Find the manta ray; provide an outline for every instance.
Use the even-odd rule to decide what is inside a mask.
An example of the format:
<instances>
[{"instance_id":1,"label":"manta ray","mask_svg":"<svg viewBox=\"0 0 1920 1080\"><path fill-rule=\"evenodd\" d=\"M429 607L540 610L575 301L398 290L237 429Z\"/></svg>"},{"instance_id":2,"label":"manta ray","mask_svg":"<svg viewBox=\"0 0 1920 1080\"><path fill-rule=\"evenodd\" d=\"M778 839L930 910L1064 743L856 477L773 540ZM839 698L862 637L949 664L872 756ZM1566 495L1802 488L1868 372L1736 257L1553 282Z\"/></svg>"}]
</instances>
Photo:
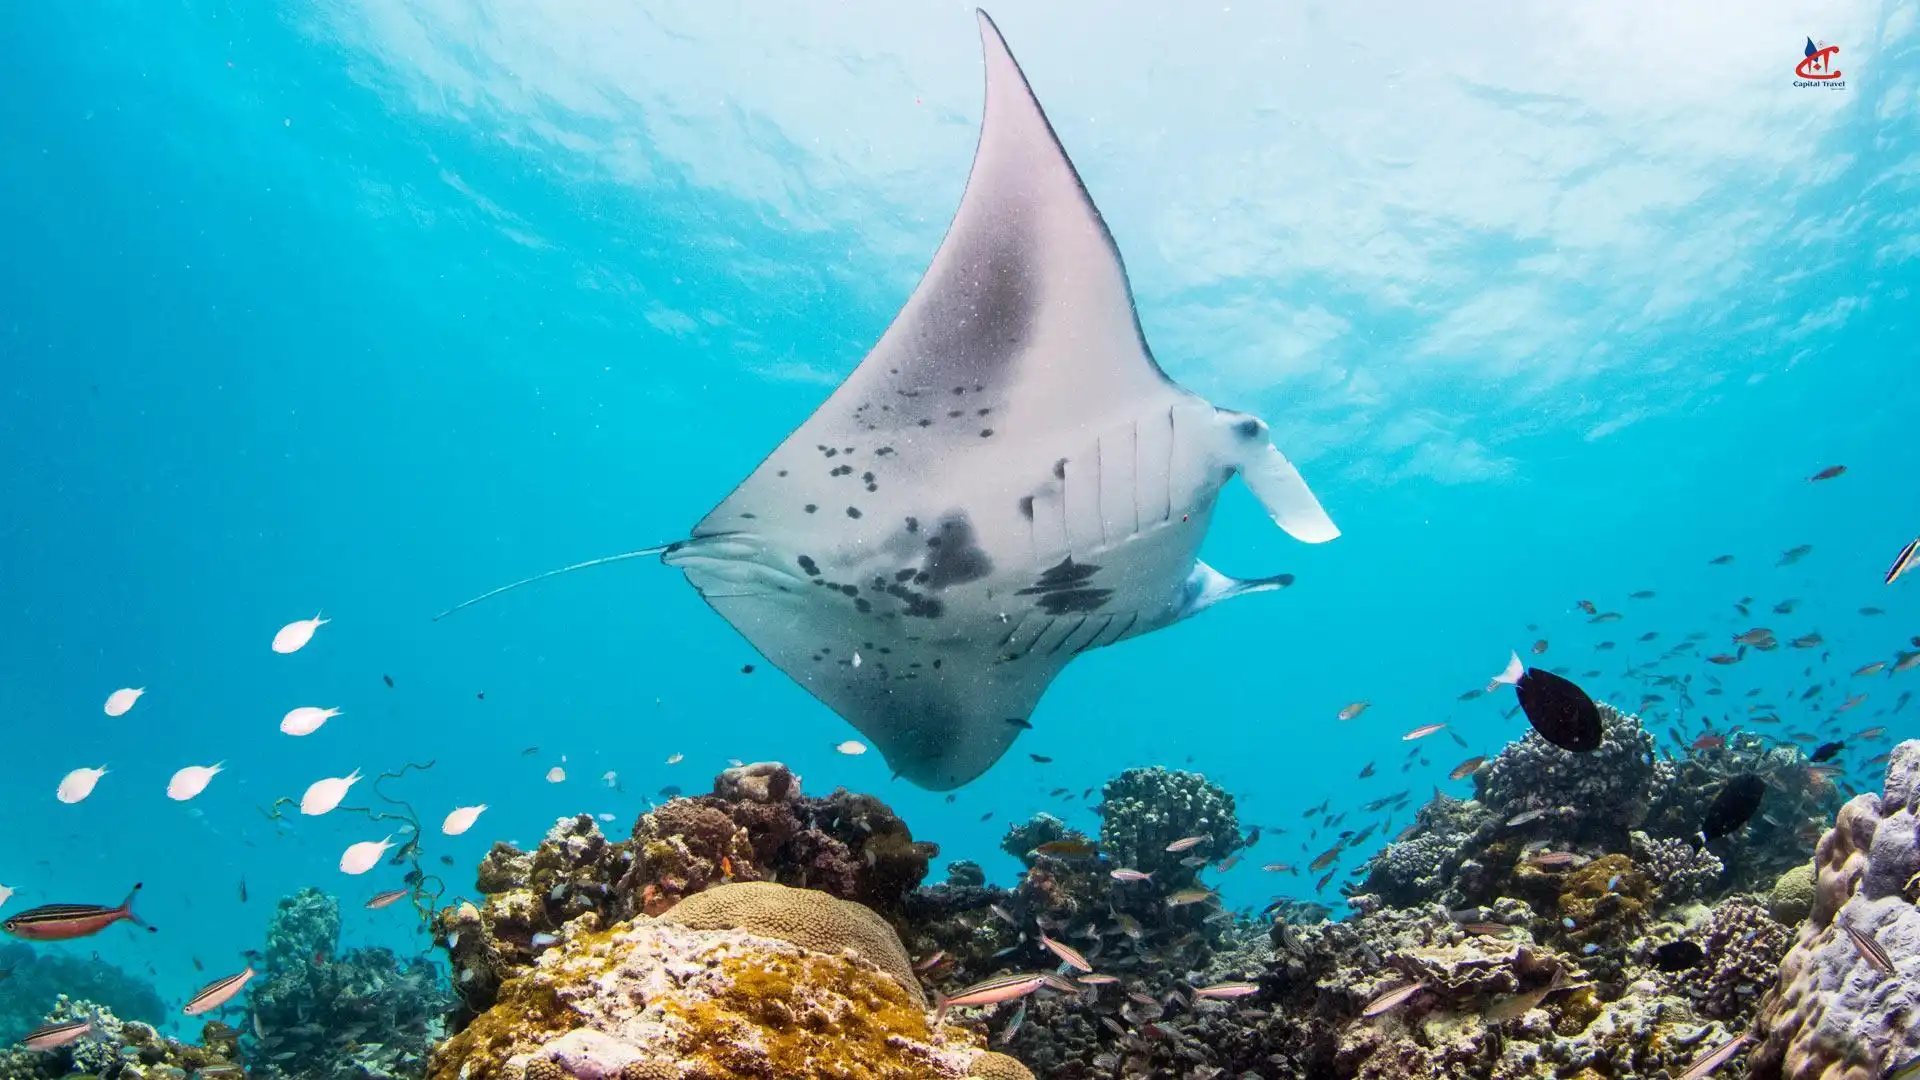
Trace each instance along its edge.
<instances>
[{"instance_id":1,"label":"manta ray","mask_svg":"<svg viewBox=\"0 0 1920 1080\"><path fill-rule=\"evenodd\" d=\"M1280 528L1308 544L1334 539L1339 532L1259 417L1218 408L1170 380L1145 343L1118 247L993 20L977 12L985 56L985 109L977 150L959 209L927 272L878 343L828 399L680 541L553 570L474 598L459 607L558 573L649 555L680 569L702 598L764 656L867 737L899 776L930 790L951 790L979 777L1009 749L1054 679L1074 657L1172 625L1229 598L1291 585L1291 574L1236 580L1197 559L1222 487L1238 473Z\"/></svg>"}]
</instances>

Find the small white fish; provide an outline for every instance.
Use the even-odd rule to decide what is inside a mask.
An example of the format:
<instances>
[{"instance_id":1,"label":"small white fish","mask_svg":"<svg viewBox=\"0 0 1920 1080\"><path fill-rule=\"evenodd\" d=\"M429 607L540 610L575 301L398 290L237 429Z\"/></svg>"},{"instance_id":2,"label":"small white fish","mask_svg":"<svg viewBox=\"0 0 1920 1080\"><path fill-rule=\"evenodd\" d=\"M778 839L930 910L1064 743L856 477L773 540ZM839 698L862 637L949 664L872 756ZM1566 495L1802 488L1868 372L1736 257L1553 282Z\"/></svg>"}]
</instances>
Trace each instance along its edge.
<instances>
[{"instance_id":1,"label":"small white fish","mask_svg":"<svg viewBox=\"0 0 1920 1080\"><path fill-rule=\"evenodd\" d=\"M125 715L145 692L144 688L122 688L111 693L104 706L105 716L118 717Z\"/></svg>"},{"instance_id":2,"label":"small white fish","mask_svg":"<svg viewBox=\"0 0 1920 1080\"><path fill-rule=\"evenodd\" d=\"M363 778L357 768L347 777L321 779L311 784L302 796L299 811L304 815L323 815L338 807L354 784Z\"/></svg>"},{"instance_id":3,"label":"small white fish","mask_svg":"<svg viewBox=\"0 0 1920 1080\"><path fill-rule=\"evenodd\" d=\"M351 875L363 874L374 868L392 846L390 835L381 841L365 841L356 843L347 848L340 860L339 867L342 872Z\"/></svg>"},{"instance_id":4,"label":"small white fish","mask_svg":"<svg viewBox=\"0 0 1920 1080\"><path fill-rule=\"evenodd\" d=\"M170 799L177 801L187 801L196 797L204 791L213 777L223 771L224 761L210 766L189 766L181 768L170 779L167 789L167 794Z\"/></svg>"},{"instance_id":5,"label":"small white fish","mask_svg":"<svg viewBox=\"0 0 1920 1080\"><path fill-rule=\"evenodd\" d=\"M617 820L616 815L609 813L601 813L596 815L597 819L604 823L609 823Z\"/></svg>"},{"instance_id":6,"label":"small white fish","mask_svg":"<svg viewBox=\"0 0 1920 1080\"><path fill-rule=\"evenodd\" d=\"M0 886L0 906L4 906L13 895L14 889L6 886Z\"/></svg>"},{"instance_id":7,"label":"small white fish","mask_svg":"<svg viewBox=\"0 0 1920 1080\"><path fill-rule=\"evenodd\" d=\"M852 756L864 754L868 748L864 743L856 740L846 740L836 746L836 750L842 754Z\"/></svg>"},{"instance_id":8,"label":"small white fish","mask_svg":"<svg viewBox=\"0 0 1920 1080\"><path fill-rule=\"evenodd\" d=\"M281 654L290 654L297 651L309 643L317 629L331 621L318 615L310 619L296 621L285 625L276 632L272 642L273 652Z\"/></svg>"},{"instance_id":9,"label":"small white fish","mask_svg":"<svg viewBox=\"0 0 1920 1080\"><path fill-rule=\"evenodd\" d=\"M290 710L283 718L280 724L280 731L291 736L303 736L308 735L319 729L326 721L341 714L338 708L322 708L310 706L303 706Z\"/></svg>"},{"instance_id":10,"label":"small white fish","mask_svg":"<svg viewBox=\"0 0 1920 1080\"><path fill-rule=\"evenodd\" d=\"M467 831L487 808L487 803L477 805L457 808L450 812L443 821L442 832L447 835L454 836L460 835Z\"/></svg>"},{"instance_id":11,"label":"small white fish","mask_svg":"<svg viewBox=\"0 0 1920 1080\"><path fill-rule=\"evenodd\" d=\"M602 779L609 788L618 787L618 778L615 771L609 770L603 775Z\"/></svg>"},{"instance_id":12,"label":"small white fish","mask_svg":"<svg viewBox=\"0 0 1920 1080\"><path fill-rule=\"evenodd\" d=\"M61 803L73 804L84 800L91 794L100 778L107 774L105 766L97 768L78 768L67 774L58 785L56 796Z\"/></svg>"},{"instance_id":13,"label":"small white fish","mask_svg":"<svg viewBox=\"0 0 1920 1080\"><path fill-rule=\"evenodd\" d=\"M546 779L549 783L560 783L566 781L566 773L563 767L556 765L548 770L545 775Z\"/></svg>"},{"instance_id":14,"label":"small white fish","mask_svg":"<svg viewBox=\"0 0 1920 1080\"><path fill-rule=\"evenodd\" d=\"M851 666L856 669L862 666L863 662L861 655L857 651L852 654Z\"/></svg>"},{"instance_id":15,"label":"small white fish","mask_svg":"<svg viewBox=\"0 0 1920 1080\"><path fill-rule=\"evenodd\" d=\"M684 754L676 752L670 755L666 760L666 765L674 765L684 760Z\"/></svg>"}]
</instances>

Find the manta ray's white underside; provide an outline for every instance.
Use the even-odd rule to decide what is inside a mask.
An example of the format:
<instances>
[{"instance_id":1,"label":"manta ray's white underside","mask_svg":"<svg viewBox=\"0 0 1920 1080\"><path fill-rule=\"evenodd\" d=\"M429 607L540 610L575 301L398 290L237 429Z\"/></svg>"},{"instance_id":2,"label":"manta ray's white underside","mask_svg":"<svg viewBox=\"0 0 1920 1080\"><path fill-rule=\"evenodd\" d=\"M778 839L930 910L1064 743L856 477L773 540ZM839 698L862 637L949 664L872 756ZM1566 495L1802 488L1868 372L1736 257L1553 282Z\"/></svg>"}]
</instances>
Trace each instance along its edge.
<instances>
[{"instance_id":1,"label":"manta ray's white underside","mask_svg":"<svg viewBox=\"0 0 1920 1080\"><path fill-rule=\"evenodd\" d=\"M978 150L960 208L925 277L875 348L826 402L663 559L682 569L704 598L770 660L869 737L898 773L927 788L950 789L974 779L1005 753L1054 677L1077 654L1166 626L1230 595L1286 585L1288 576L1237 582L1196 561L1220 488L1238 471L1283 530L1308 543L1332 539L1338 532L1257 417L1221 410L1171 382L1154 361L1142 337L1119 252L995 25L982 12L987 104Z\"/></svg>"}]
</instances>

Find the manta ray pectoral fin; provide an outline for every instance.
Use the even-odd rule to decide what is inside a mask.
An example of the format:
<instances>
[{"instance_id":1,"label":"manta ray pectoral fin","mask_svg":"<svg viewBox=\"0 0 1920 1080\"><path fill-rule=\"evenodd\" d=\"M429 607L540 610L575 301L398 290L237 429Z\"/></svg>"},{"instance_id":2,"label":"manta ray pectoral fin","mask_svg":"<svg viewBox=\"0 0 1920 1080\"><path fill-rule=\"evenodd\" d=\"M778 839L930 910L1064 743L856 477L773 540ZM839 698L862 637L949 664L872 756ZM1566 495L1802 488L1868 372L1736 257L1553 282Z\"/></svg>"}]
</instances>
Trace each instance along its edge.
<instances>
[{"instance_id":1,"label":"manta ray pectoral fin","mask_svg":"<svg viewBox=\"0 0 1920 1080\"><path fill-rule=\"evenodd\" d=\"M1293 584L1295 578L1291 573L1251 579L1241 579L1222 574L1204 562L1197 560L1183 588L1183 599L1178 615L1179 619L1189 618L1223 601L1247 594L1283 589Z\"/></svg>"},{"instance_id":2,"label":"manta ray pectoral fin","mask_svg":"<svg viewBox=\"0 0 1920 1080\"><path fill-rule=\"evenodd\" d=\"M1271 442L1251 450L1236 466L1248 487L1262 504L1274 522L1295 539L1308 543L1322 543L1338 537L1340 533L1296 468Z\"/></svg>"}]
</instances>

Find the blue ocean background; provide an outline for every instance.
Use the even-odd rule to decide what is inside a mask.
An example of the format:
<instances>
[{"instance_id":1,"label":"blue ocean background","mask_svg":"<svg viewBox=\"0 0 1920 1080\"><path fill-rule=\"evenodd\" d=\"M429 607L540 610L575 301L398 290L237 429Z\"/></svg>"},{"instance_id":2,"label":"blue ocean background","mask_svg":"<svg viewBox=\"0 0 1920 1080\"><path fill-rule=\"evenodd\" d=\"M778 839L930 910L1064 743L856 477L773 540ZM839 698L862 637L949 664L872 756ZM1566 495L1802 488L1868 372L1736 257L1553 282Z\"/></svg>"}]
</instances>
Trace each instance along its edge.
<instances>
[{"instance_id":1,"label":"blue ocean background","mask_svg":"<svg viewBox=\"0 0 1920 1080\"><path fill-rule=\"evenodd\" d=\"M605 812L619 834L670 784L698 793L730 759L786 761L816 795L841 785L885 797L922 838L1008 882L1018 865L997 848L1006 825L1046 809L1091 832L1100 783L1132 765L1191 767L1224 784L1267 835L1221 882L1231 905L1338 894L1258 867L1318 854L1305 807L1469 790L1446 770L1523 732L1506 693L1461 702L1536 637L1595 695L1632 707L1645 687L1622 673L1695 630L1717 648L1753 624L1824 636L1830 651L1784 649L1723 668L1676 660L1659 669L1727 686L1701 709L1715 725L1755 685L1777 701L1828 678L1871 697L1840 724L1918 733L1911 711L1881 715L1917 675L1847 677L1920 633L1919 582L1881 583L1892 556L1920 530L1920 453L1910 381L1920 359L1920 33L1911 1L1685 14L1580 7L1513 22L1492 5L1391 21L1377 5L1179 13L1146 4L1009 5L994 13L1126 255L1147 337L1170 375L1220 404L1264 415L1345 534L1318 548L1290 541L1233 485L1204 556L1232 574L1297 573L1299 583L1075 662L1006 759L952 800L891 779L881 756L835 753L856 732L769 666L670 569L634 561L544 583L434 623L434 612L539 569L677 539L819 403L881 333L931 257L963 188L982 106L978 44L968 7L458 4L391 0L280 5L87 1L0 11L0 718L0 883L18 890L0 916L50 901L115 903L136 880L154 936L122 927L60 948L149 974L174 1001L262 944L274 899L310 883L342 896L349 943L427 948L409 908L361 909L401 871L342 876L341 849L390 830L343 813L276 825L261 809L323 777L435 763L386 787L420 810L427 865L458 895L492 840L532 844L561 815ZM1804 37L1840 43L1845 90L1793 86ZM191 804L164 797L174 769L222 761L226 771ZM276 628L319 612L332 621L297 655L269 651ZM276 724L297 704L342 709L318 734L292 740ZM85 803L52 798L69 769L110 769ZM491 806L467 836L438 835L448 809ZM148 689L125 718L100 712L119 686ZM1443 720L1447 732L1410 745L1401 734ZM1626 618L1590 626L1579 599Z\"/></svg>"}]
</instances>

